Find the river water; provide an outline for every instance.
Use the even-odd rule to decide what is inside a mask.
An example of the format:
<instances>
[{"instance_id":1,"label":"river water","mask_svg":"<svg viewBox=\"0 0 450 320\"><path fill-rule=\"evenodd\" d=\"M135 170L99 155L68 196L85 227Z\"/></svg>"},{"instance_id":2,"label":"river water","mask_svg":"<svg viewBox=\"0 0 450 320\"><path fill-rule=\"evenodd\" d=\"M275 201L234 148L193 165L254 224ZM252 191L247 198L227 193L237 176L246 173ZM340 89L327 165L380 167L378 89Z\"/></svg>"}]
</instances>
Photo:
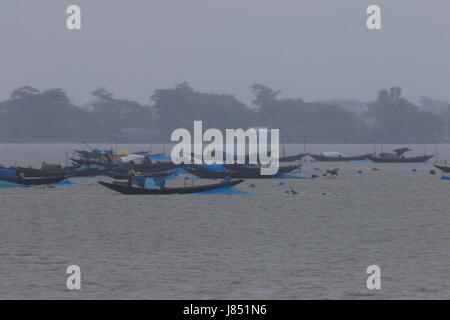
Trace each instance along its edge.
<instances>
[{"instance_id":1,"label":"river water","mask_svg":"<svg viewBox=\"0 0 450 320\"><path fill-rule=\"evenodd\" d=\"M441 180L439 169L436 175L430 175L433 162L423 164L323 163L304 162L303 166L304 176L319 175L318 179L286 179L283 186L278 179L247 181L237 187L254 195L237 196L215 195L133 196L120 195L97 184L104 177L70 179L78 185L49 188L0 189L0 299L41 299L59 298L64 299L318 299L448 299L450 295L450 181ZM66 153L76 148L85 149L84 145L64 144L0 144L0 164L38 165L42 162L64 162ZM373 145L306 145L308 152L339 151L348 156L373 152ZM450 159L450 145L407 146L414 150L413 155L438 153L438 160ZM77 264L81 269L81 290L70 291L66 287L66 267ZM378 265L381 270L381 290L369 290L366 285L368 265ZM147 145L99 145L132 151L148 149ZM326 170L340 168L337 180L321 177ZM288 155L303 151L303 145L287 145L285 150ZM153 152L161 152L163 147L154 145ZM398 146L383 145L383 152ZM298 195L284 194L290 189L297 191Z\"/></svg>"}]
</instances>

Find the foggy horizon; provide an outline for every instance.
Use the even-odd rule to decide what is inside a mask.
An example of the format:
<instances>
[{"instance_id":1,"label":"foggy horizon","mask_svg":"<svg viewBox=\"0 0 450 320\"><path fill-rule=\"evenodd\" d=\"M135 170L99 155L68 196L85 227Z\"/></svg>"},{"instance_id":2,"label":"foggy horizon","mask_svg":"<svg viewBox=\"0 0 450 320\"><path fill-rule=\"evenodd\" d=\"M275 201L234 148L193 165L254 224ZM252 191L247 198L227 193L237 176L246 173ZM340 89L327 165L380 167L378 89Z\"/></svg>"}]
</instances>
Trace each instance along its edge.
<instances>
[{"instance_id":1,"label":"foggy horizon","mask_svg":"<svg viewBox=\"0 0 450 320\"><path fill-rule=\"evenodd\" d=\"M401 2L375 1L381 8L382 30L370 31L365 27L366 9L374 1L344 2L312 1L276 3L272 1L220 2L193 0L187 2L143 1L126 2L122 1L42 1L38 3L6 0L0 13L0 36L3 41L1 60L0 100L6 99L14 89L27 84L38 89L63 88L74 103L81 105L91 100L90 92L99 87L105 87L119 97L150 104L150 97L155 89L172 88L178 83L186 81L197 91L234 95L249 106L253 96L248 87L256 82L281 91L280 97L301 98L306 101L324 101L334 99L352 99L364 102L375 101L379 90L395 86L402 87L404 97L416 101L421 95L449 102L450 66L448 59L450 50L449 21L450 2L443 0L430 5L422 1L408 1L408 7ZM78 4L82 11L82 30L70 31L65 28L66 9L69 4Z\"/></svg>"}]
</instances>

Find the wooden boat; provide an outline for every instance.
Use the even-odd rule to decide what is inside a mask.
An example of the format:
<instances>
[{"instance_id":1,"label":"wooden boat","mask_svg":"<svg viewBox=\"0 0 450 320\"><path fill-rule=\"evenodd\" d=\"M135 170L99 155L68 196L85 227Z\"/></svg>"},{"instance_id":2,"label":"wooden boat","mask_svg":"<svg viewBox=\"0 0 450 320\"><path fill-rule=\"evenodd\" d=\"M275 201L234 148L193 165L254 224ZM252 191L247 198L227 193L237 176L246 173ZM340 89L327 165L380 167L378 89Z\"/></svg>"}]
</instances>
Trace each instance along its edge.
<instances>
[{"instance_id":1,"label":"wooden boat","mask_svg":"<svg viewBox=\"0 0 450 320\"><path fill-rule=\"evenodd\" d=\"M435 165L433 166L439 169L444 172L449 173L450 173L450 167L446 166Z\"/></svg>"},{"instance_id":2,"label":"wooden boat","mask_svg":"<svg viewBox=\"0 0 450 320\"><path fill-rule=\"evenodd\" d=\"M206 170L205 168L200 168L198 167L194 168L186 167L185 170L194 175L200 178L207 179L223 179L228 177L232 179L263 179L274 178L278 175L261 175L260 168L256 166L253 168L249 168L249 166L243 165L224 165L228 170L224 172ZM293 171L301 167L301 165L295 165L291 166L284 166L279 168L278 173L288 173Z\"/></svg>"},{"instance_id":3,"label":"wooden boat","mask_svg":"<svg viewBox=\"0 0 450 320\"><path fill-rule=\"evenodd\" d=\"M80 165L86 165L88 166L93 165L97 166L102 167L109 171L118 169L127 171L132 169L132 170L144 172L161 172L177 168L179 166L170 161L160 162L161 161L156 162L137 164L133 162L122 163L118 164L108 163L96 161L91 161L87 159L77 159L69 158L74 162Z\"/></svg>"},{"instance_id":4,"label":"wooden boat","mask_svg":"<svg viewBox=\"0 0 450 320\"><path fill-rule=\"evenodd\" d=\"M323 162L327 161L332 162L336 162L355 161L368 160L374 154L368 154L357 156L345 156L340 153L328 152L322 152L324 153L316 154L309 154L309 156L318 161Z\"/></svg>"},{"instance_id":5,"label":"wooden boat","mask_svg":"<svg viewBox=\"0 0 450 320\"><path fill-rule=\"evenodd\" d=\"M292 156L279 157L278 162L294 162L300 160L307 155L310 155L307 153L298 153L300 154L290 155ZM203 157L199 155L192 153L191 156L191 162L187 162L184 164L189 165L193 164L194 160L192 159L203 159ZM250 164L250 156L246 154L245 159L245 164ZM254 155L253 156L256 160L258 164L259 162L259 155ZM225 154L224 153L223 159L223 163L226 163L227 159ZM234 159L234 161L237 161L237 157L235 154Z\"/></svg>"},{"instance_id":6,"label":"wooden boat","mask_svg":"<svg viewBox=\"0 0 450 320\"><path fill-rule=\"evenodd\" d=\"M21 185L30 186L47 185L60 182L65 180L69 177L65 176L58 176L54 177L50 177L32 178L23 178L19 177L7 178L1 178L0 176L0 181L2 181L14 184Z\"/></svg>"},{"instance_id":7,"label":"wooden boat","mask_svg":"<svg viewBox=\"0 0 450 320\"><path fill-rule=\"evenodd\" d=\"M257 165L234 164L223 164L222 166L228 170L229 171L245 172L248 171L260 171L260 167ZM280 166L278 172L281 173L288 173L300 168L301 168L302 164L295 164L297 165ZM203 167L201 166L197 166L197 169L201 169Z\"/></svg>"},{"instance_id":8,"label":"wooden boat","mask_svg":"<svg viewBox=\"0 0 450 320\"><path fill-rule=\"evenodd\" d=\"M300 153L298 154L289 156L281 157L279 158L279 162L292 162L300 160L304 157L310 154L308 153Z\"/></svg>"},{"instance_id":9,"label":"wooden boat","mask_svg":"<svg viewBox=\"0 0 450 320\"><path fill-rule=\"evenodd\" d=\"M19 167L21 166L10 168L15 170L19 173L23 173L27 177L56 177L60 176L83 177L91 177L101 175L106 171L98 168L82 168L81 164L69 167L65 167L58 170L46 169L31 168Z\"/></svg>"},{"instance_id":10,"label":"wooden boat","mask_svg":"<svg viewBox=\"0 0 450 320\"><path fill-rule=\"evenodd\" d=\"M223 187L228 186L234 186L243 182L245 180L239 179L241 180L235 180L223 181L219 183L198 186L186 187L169 188L165 187L160 189L152 189L130 185L125 182L120 182L110 183L102 181L98 181L98 183L110 189L118 192L123 194L132 195L159 195L182 194L187 194L213 190Z\"/></svg>"},{"instance_id":11,"label":"wooden boat","mask_svg":"<svg viewBox=\"0 0 450 320\"><path fill-rule=\"evenodd\" d=\"M427 155L412 157L404 157L403 154L408 151L410 151L410 149L406 148L400 148L398 149L393 149L394 153L382 153L378 156L371 156L370 158L373 162L380 163L421 163L426 161L434 157L434 155Z\"/></svg>"},{"instance_id":12,"label":"wooden boat","mask_svg":"<svg viewBox=\"0 0 450 320\"><path fill-rule=\"evenodd\" d=\"M170 172L154 172L156 173L148 172L139 172L139 175L148 178L159 178L166 177L172 175ZM119 172L115 171L117 172L108 172L105 174L112 178L118 180L124 180L129 179L129 175L126 171L125 173Z\"/></svg>"}]
</instances>

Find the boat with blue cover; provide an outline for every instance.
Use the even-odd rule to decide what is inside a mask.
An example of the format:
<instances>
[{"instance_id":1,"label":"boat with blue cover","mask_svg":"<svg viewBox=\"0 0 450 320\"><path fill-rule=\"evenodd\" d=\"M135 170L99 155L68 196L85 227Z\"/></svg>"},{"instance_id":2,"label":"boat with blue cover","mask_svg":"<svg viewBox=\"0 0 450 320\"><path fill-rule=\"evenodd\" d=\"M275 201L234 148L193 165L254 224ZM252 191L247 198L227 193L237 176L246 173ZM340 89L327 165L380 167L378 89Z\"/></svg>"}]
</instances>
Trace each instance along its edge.
<instances>
[{"instance_id":1,"label":"boat with blue cover","mask_svg":"<svg viewBox=\"0 0 450 320\"><path fill-rule=\"evenodd\" d=\"M188 194L209 191L229 186L230 187L241 183L245 180L224 180L219 183L186 187L175 187L173 188L165 187L165 180L163 179L140 177L131 177L129 182L122 182L116 181L112 183L102 181L98 181L99 184L120 193L130 195L159 195L182 194Z\"/></svg>"}]
</instances>

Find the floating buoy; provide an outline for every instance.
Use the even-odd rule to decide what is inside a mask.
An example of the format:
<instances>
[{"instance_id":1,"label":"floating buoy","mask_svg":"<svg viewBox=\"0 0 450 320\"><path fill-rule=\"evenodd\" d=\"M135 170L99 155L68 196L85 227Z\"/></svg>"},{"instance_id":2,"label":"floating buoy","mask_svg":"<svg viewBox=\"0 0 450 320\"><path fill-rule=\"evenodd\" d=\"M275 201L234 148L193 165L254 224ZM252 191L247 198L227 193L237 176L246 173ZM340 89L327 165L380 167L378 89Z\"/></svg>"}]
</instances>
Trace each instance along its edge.
<instances>
[{"instance_id":1,"label":"floating buoy","mask_svg":"<svg viewBox=\"0 0 450 320\"><path fill-rule=\"evenodd\" d=\"M436 171L434 170L430 170L430 174L433 175L437 174L436 173Z\"/></svg>"}]
</instances>

